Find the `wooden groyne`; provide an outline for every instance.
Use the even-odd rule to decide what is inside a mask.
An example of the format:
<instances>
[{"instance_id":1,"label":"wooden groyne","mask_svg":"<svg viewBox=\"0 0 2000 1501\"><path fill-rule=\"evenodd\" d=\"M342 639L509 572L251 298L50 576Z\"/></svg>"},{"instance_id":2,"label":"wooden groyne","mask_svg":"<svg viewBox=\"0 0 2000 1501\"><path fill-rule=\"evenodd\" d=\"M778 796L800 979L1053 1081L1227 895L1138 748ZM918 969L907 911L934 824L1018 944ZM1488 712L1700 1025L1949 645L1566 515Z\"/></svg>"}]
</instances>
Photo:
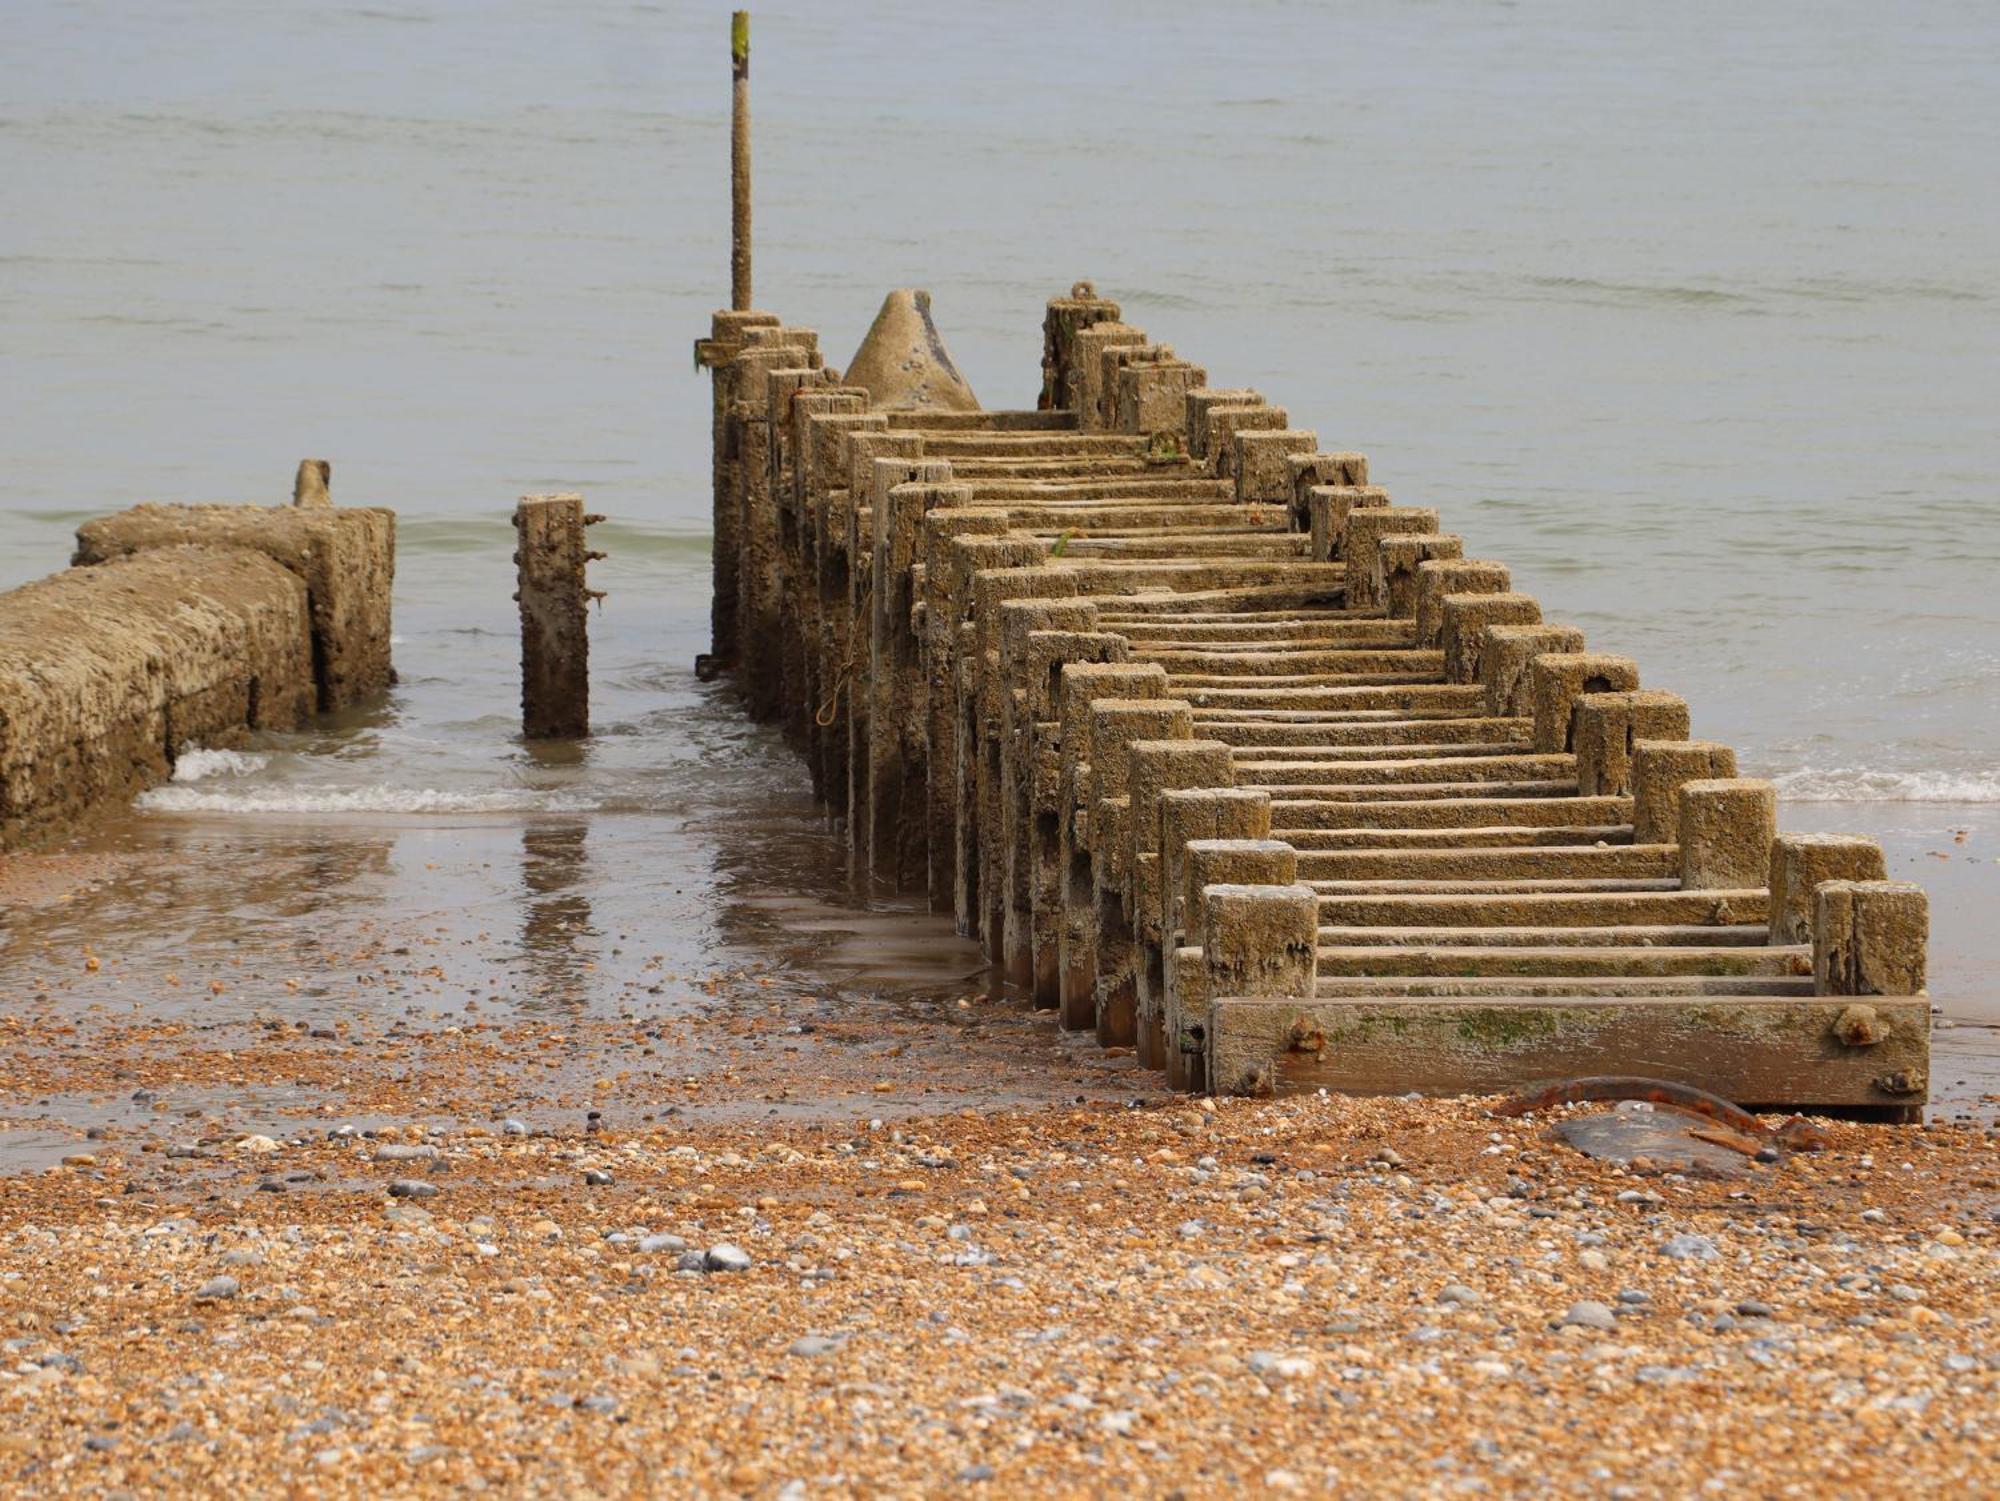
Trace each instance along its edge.
<instances>
[{"instance_id":1,"label":"wooden groyne","mask_svg":"<svg viewBox=\"0 0 2000 1501\"><path fill-rule=\"evenodd\" d=\"M1475 556L1434 510L1390 496L1361 454L1332 450L1254 388L1220 386L1082 283L1047 305L1040 409L981 411L945 352L923 294L893 293L844 379L824 363L815 331L751 309L718 312L696 358L713 373L715 632L706 670L726 672L751 715L782 724L846 840L856 878L925 894L986 948L996 982L1190 1089L1253 1093L1316 1087L1369 1092L1490 1090L1572 1073L1665 1075L1743 1100L1907 1115L1927 1097L1926 900L1921 887L1886 880L1882 851L1865 838L1779 835L1772 784L1739 776L1730 748L1694 737L1689 707L1515 589L1505 563Z\"/></svg>"}]
</instances>

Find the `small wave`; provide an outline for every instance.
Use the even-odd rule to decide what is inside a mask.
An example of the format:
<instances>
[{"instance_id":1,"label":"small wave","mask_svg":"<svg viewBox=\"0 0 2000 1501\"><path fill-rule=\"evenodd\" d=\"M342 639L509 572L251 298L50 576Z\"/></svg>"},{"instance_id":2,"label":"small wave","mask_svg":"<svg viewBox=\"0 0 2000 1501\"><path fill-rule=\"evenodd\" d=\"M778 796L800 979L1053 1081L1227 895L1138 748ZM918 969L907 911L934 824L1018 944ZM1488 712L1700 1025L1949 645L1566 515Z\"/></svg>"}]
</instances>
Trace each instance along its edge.
<instances>
[{"instance_id":1,"label":"small wave","mask_svg":"<svg viewBox=\"0 0 2000 1501\"><path fill-rule=\"evenodd\" d=\"M1930 771L1902 772L1849 768L1806 768L1779 774L1773 779L1780 796L1798 801L1813 802L2000 803L2000 770L1959 773Z\"/></svg>"},{"instance_id":2,"label":"small wave","mask_svg":"<svg viewBox=\"0 0 2000 1501\"><path fill-rule=\"evenodd\" d=\"M527 812L587 812L599 808L598 798L574 792L544 792L525 789L487 792L459 792L430 789L379 787L352 789L275 788L234 790L204 789L172 784L141 794L136 805L151 812L245 814L381 814L418 815Z\"/></svg>"},{"instance_id":3,"label":"small wave","mask_svg":"<svg viewBox=\"0 0 2000 1501\"><path fill-rule=\"evenodd\" d=\"M224 749L191 748L181 752L174 762L172 781L177 784L195 783L212 777L251 775L269 764L270 756Z\"/></svg>"}]
</instances>

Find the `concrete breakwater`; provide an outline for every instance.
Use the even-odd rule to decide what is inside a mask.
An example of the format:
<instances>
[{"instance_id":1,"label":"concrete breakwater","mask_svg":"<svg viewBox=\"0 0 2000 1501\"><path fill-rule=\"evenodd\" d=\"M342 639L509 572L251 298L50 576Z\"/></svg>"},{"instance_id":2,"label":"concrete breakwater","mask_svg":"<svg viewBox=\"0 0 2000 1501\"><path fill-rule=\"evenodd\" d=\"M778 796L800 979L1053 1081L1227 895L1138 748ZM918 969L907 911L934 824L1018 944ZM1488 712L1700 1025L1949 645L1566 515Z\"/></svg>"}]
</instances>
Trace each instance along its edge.
<instances>
[{"instance_id":1,"label":"concrete breakwater","mask_svg":"<svg viewBox=\"0 0 2000 1501\"><path fill-rule=\"evenodd\" d=\"M293 507L143 505L83 525L69 570L0 595L0 850L40 842L166 778L183 749L235 745L257 730L296 730L315 715L375 698L393 681L390 648L395 532L394 513L380 508L334 508L327 497L325 465L312 460L302 467Z\"/></svg>"},{"instance_id":2,"label":"concrete breakwater","mask_svg":"<svg viewBox=\"0 0 2000 1501\"><path fill-rule=\"evenodd\" d=\"M781 723L846 837L855 877L927 894L985 947L996 979L1189 1088L1251 1093L1319 1087L1369 1092L1482 1090L1580 1072L1664 1075L1746 1100L1910 1115L1928 1093L1927 904L1921 887L1887 880L1880 848L1853 836L1780 836L1772 785L1740 776L1730 748L1693 737L1689 707L1515 590L1505 564L1473 556L1433 509L1391 498L1359 454L1329 449L1255 389L1219 386L1082 283L1047 306L1040 409L983 412L951 365L922 294L893 293L843 381L823 362L815 332L757 311L718 312L696 358L714 373L715 670L728 672L752 715Z\"/></svg>"}]
</instances>

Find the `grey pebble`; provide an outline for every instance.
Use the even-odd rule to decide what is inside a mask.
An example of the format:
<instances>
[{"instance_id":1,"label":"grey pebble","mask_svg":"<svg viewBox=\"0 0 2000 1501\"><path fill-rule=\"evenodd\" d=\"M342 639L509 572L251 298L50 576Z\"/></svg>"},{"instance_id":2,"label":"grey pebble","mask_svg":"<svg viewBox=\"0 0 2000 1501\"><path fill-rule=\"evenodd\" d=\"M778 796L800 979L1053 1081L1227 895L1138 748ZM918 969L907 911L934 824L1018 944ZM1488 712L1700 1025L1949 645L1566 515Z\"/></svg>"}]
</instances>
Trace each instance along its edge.
<instances>
[{"instance_id":1,"label":"grey pebble","mask_svg":"<svg viewBox=\"0 0 2000 1501\"><path fill-rule=\"evenodd\" d=\"M1473 1306L1480 1304L1483 1300L1482 1296L1474 1289L1461 1284L1451 1284L1442 1289L1438 1298L1439 1303Z\"/></svg>"},{"instance_id":2,"label":"grey pebble","mask_svg":"<svg viewBox=\"0 0 2000 1501\"><path fill-rule=\"evenodd\" d=\"M196 1301L231 1299L240 1293L240 1283L234 1276L220 1275L209 1279L198 1288L195 1294Z\"/></svg>"},{"instance_id":3,"label":"grey pebble","mask_svg":"<svg viewBox=\"0 0 2000 1501\"><path fill-rule=\"evenodd\" d=\"M399 1179L390 1181L387 1191L392 1197L410 1199L420 1199L435 1196L439 1191L437 1184L422 1180L412 1179Z\"/></svg>"},{"instance_id":4,"label":"grey pebble","mask_svg":"<svg viewBox=\"0 0 2000 1501\"><path fill-rule=\"evenodd\" d=\"M841 1348L841 1340L824 1336L808 1335L795 1340L789 1348L789 1353L794 1356L805 1357L818 1357L833 1353Z\"/></svg>"},{"instance_id":5,"label":"grey pebble","mask_svg":"<svg viewBox=\"0 0 2000 1501\"><path fill-rule=\"evenodd\" d=\"M1611 1309L1602 1303L1592 1300L1580 1300L1572 1305L1559 1322L1566 1326L1576 1326L1603 1331L1610 1331L1616 1329L1616 1318Z\"/></svg>"},{"instance_id":6,"label":"grey pebble","mask_svg":"<svg viewBox=\"0 0 2000 1501\"><path fill-rule=\"evenodd\" d=\"M517 1137L527 1136L530 1132L527 1124L519 1119L509 1117L501 1123L502 1135Z\"/></svg>"},{"instance_id":7,"label":"grey pebble","mask_svg":"<svg viewBox=\"0 0 2000 1501\"><path fill-rule=\"evenodd\" d=\"M1684 1232L1670 1238L1661 1245L1661 1254L1670 1259L1683 1260L1713 1261L1719 1259L1720 1253L1713 1242L1705 1236Z\"/></svg>"},{"instance_id":8,"label":"grey pebble","mask_svg":"<svg viewBox=\"0 0 2000 1501\"><path fill-rule=\"evenodd\" d=\"M1774 1306L1766 1301L1755 1299L1745 1299L1735 1304L1735 1313L1744 1317L1770 1317L1774 1312Z\"/></svg>"},{"instance_id":9,"label":"grey pebble","mask_svg":"<svg viewBox=\"0 0 2000 1501\"><path fill-rule=\"evenodd\" d=\"M615 1182L613 1175L607 1170L598 1168L586 1169L583 1175L583 1182L589 1186L612 1186Z\"/></svg>"},{"instance_id":10,"label":"grey pebble","mask_svg":"<svg viewBox=\"0 0 2000 1501\"><path fill-rule=\"evenodd\" d=\"M376 1146L372 1156L379 1161L404 1161L437 1160L440 1155L438 1148L427 1144L422 1145L393 1143Z\"/></svg>"},{"instance_id":11,"label":"grey pebble","mask_svg":"<svg viewBox=\"0 0 2000 1501\"><path fill-rule=\"evenodd\" d=\"M638 1250L643 1253L652 1254L672 1252L679 1253L687 1250L687 1243L684 1238L668 1233L657 1233L645 1236L638 1241Z\"/></svg>"},{"instance_id":12,"label":"grey pebble","mask_svg":"<svg viewBox=\"0 0 2000 1501\"><path fill-rule=\"evenodd\" d=\"M740 1248L730 1243L720 1243L708 1249L703 1258L703 1269L712 1272L733 1272L747 1270L752 1264L752 1258Z\"/></svg>"}]
</instances>

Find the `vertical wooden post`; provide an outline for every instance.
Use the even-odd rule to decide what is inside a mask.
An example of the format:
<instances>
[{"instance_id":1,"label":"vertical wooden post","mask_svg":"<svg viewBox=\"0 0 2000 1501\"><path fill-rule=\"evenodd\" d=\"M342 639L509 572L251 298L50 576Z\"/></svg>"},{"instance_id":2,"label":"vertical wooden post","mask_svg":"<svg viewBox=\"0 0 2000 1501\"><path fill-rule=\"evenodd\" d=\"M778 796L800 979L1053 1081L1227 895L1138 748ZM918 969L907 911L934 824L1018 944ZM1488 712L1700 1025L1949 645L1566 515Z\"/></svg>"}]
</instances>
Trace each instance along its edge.
<instances>
[{"instance_id":1,"label":"vertical wooden post","mask_svg":"<svg viewBox=\"0 0 2000 1501\"><path fill-rule=\"evenodd\" d=\"M586 550L583 529L603 517L585 514L579 494L522 496L513 519L517 532L518 605L522 636L522 707L524 736L532 739L581 738L589 733L587 602L603 595L586 587L586 562L604 555Z\"/></svg>"},{"instance_id":2,"label":"vertical wooden post","mask_svg":"<svg viewBox=\"0 0 2000 1501\"><path fill-rule=\"evenodd\" d=\"M293 505L307 508L323 508L331 506L330 491L331 466L329 461L320 459L306 459L299 462L295 479Z\"/></svg>"},{"instance_id":3,"label":"vertical wooden post","mask_svg":"<svg viewBox=\"0 0 2000 1501\"><path fill-rule=\"evenodd\" d=\"M733 309L746 310L752 306L750 117L749 112L749 12L740 10L732 14L731 41L733 87L731 161L732 209L731 276Z\"/></svg>"}]
</instances>

